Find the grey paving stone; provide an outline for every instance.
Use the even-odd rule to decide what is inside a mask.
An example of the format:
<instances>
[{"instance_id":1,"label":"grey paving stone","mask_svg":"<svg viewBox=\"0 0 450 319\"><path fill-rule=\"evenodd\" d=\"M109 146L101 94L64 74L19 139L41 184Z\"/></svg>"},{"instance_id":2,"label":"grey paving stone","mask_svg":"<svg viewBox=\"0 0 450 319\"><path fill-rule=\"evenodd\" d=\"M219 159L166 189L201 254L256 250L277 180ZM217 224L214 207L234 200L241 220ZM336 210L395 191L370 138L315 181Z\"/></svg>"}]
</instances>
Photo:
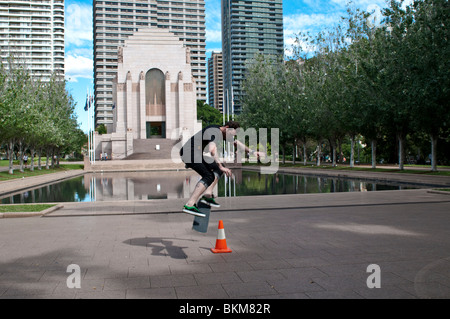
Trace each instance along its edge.
<instances>
[{"instance_id":1,"label":"grey paving stone","mask_svg":"<svg viewBox=\"0 0 450 319\"><path fill-rule=\"evenodd\" d=\"M126 294L126 290L117 290L115 291L104 291L84 292L77 292L75 296L75 299L125 299Z\"/></svg>"},{"instance_id":2,"label":"grey paving stone","mask_svg":"<svg viewBox=\"0 0 450 319\"><path fill-rule=\"evenodd\" d=\"M221 284L213 284L211 285L204 285L198 286L193 289L193 287L175 287L177 298L182 299L225 299L229 298L229 296L222 286Z\"/></svg>"},{"instance_id":3,"label":"grey paving stone","mask_svg":"<svg viewBox=\"0 0 450 319\"><path fill-rule=\"evenodd\" d=\"M103 290L105 291L112 290L134 289L139 288L150 288L150 279L149 275L144 277L121 278L105 279Z\"/></svg>"},{"instance_id":4,"label":"grey paving stone","mask_svg":"<svg viewBox=\"0 0 450 319\"><path fill-rule=\"evenodd\" d=\"M178 274L188 274L201 273L205 273L212 272L210 265L206 264L182 264L174 265L176 264L168 266L170 267L171 274L177 275Z\"/></svg>"},{"instance_id":5,"label":"grey paving stone","mask_svg":"<svg viewBox=\"0 0 450 319\"><path fill-rule=\"evenodd\" d=\"M363 288L359 289L355 289L355 292L360 295L364 298L369 299L418 299L410 293L399 287L394 286L390 286L384 287L382 284L381 288L365 289Z\"/></svg>"},{"instance_id":6,"label":"grey paving stone","mask_svg":"<svg viewBox=\"0 0 450 319\"><path fill-rule=\"evenodd\" d=\"M258 270L242 271L238 271L237 274L241 279L243 282L264 281L271 281L276 282L274 281L286 279L286 275L285 277L279 270L270 269L268 270Z\"/></svg>"},{"instance_id":7,"label":"grey paving stone","mask_svg":"<svg viewBox=\"0 0 450 319\"><path fill-rule=\"evenodd\" d=\"M180 275L170 275L154 276L150 276L150 283L152 288L176 287L194 286L198 285L193 274L182 274Z\"/></svg>"},{"instance_id":8,"label":"grey paving stone","mask_svg":"<svg viewBox=\"0 0 450 319\"><path fill-rule=\"evenodd\" d=\"M234 272L222 272L218 273L216 272L212 272L214 273L199 274L195 274L195 279L199 285L223 284L228 283L238 283L242 282L242 281L238 275Z\"/></svg>"},{"instance_id":9,"label":"grey paving stone","mask_svg":"<svg viewBox=\"0 0 450 319\"><path fill-rule=\"evenodd\" d=\"M126 299L176 299L177 297L174 288L148 288L146 289L128 289L126 292Z\"/></svg>"},{"instance_id":10,"label":"grey paving stone","mask_svg":"<svg viewBox=\"0 0 450 319\"><path fill-rule=\"evenodd\" d=\"M274 281L269 280L271 285L277 292L281 294L294 293L304 293L318 291L324 291L324 288L323 288L313 281L309 279L299 279L295 280L289 279L280 280Z\"/></svg>"},{"instance_id":11,"label":"grey paving stone","mask_svg":"<svg viewBox=\"0 0 450 319\"><path fill-rule=\"evenodd\" d=\"M276 196L263 196L258 204L284 208L279 211L257 209L254 198L242 198L224 199L222 207L211 214L210 229L205 235L192 231L192 219L182 214L153 214L153 201L132 202L131 207L136 205L149 211L144 215L127 215L127 207L131 202L73 204L57 211L57 217L10 219L0 219L0 299L30 298L144 298L223 298L311 298L315 299L336 298L403 298L450 298L450 246L448 226L450 222L450 199L448 195L430 194L425 190ZM234 251L230 254L212 254L209 249L214 246L217 234L216 225L220 219L224 219L228 246ZM66 266L77 263L81 269L81 289L69 289L66 284L67 277ZM367 268L368 264L378 264L381 269L381 289L368 289L366 282L368 277ZM84 212L101 213L115 208L125 215L109 216L79 216Z\"/></svg>"},{"instance_id":12,"label":"grey paving stone","mask_svg":"<svg viewBox=\"0 0 450 319\"><path fill-rule=\"evenodd\" d=\"M231 283L222 285L225 290L230 297L231 298L247 298L252 296L256 296L269 295L274 294L275 291L273 287L266 282L249 282L245 283Z\"/></svg>"},{"instance_id":13,"label":"grey paving stone","mask_svg":"<svg viewBox=\"0 0 450 319\"><path fill-rule=\"evenodd\" d=\"M217 263L211 264L209 265L214 272L227 272L231 271L248 270L253 270L253 269L249 263L244 261L233 261L231 262L221 263Z\"/></svg>"}]
</instances>

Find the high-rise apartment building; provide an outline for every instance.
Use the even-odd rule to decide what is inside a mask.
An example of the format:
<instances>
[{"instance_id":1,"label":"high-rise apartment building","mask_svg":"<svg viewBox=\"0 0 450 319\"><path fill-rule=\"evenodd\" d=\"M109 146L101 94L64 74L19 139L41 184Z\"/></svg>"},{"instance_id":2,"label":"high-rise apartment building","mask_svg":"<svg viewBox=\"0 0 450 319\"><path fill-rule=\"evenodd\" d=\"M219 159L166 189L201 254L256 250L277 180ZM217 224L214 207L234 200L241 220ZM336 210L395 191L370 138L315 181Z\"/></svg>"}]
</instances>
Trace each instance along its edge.
<instances>
[{"instance_id":1,"label":"high-rise apartment building","mask_svg":"<svg viewBox=\"0 0 450 319\"><path fill-rule=\"evenodd\" d=\"M208 93L209 105L222 112L223 104L223 69L222 52L212 52L211 56L208 60Z\"/></svg>"},{"instance_id":2,"label":"high-rise apartment building","mask_svg":"<svg viewBox=\"0 0 450 319\"><path fill-rule=\"evenodd\" d=\"M27 67L33 77L40 77L43 81L48 80L53 73L64 76L64 0L10 0L8 1L0 0L0 57L3 62L11 56L16 62Z\"/></svg>"},{"instance_id":3,"label":"high-rise apartment building","mask_svg":"<svg viewBox=\"0 0 450 319\"><path fill-rule=\"evenodd\" d=\"M222 0L222 45L224 76L224 91L227 105L232 109L233 107L236 114L240 114L241 108L240 98L244 93L241 88L242 82L245 76L246 66L257 54L272 55L284 55L283 23L282 0Z\"/></svg>"},{"instance_id":4,"label":"high-rise apartment building","mask_svg":"<svg viewBox=\"0 0 450 319\"><path fill-rule=\"evenodd\" d=\"M116 73L118 60L118 47L123 45L126 39L139 29L151 27L165 29L175 34L185 46L190 48L192 73L196 81L197 92L197 99L206 101L207 90L206 67L205 0L114 0L102 1L94 0L94 80L96 125L105 124L108 128L112 127L113 118L112 91L112 80Z\"/></svg>"}]
</instances>

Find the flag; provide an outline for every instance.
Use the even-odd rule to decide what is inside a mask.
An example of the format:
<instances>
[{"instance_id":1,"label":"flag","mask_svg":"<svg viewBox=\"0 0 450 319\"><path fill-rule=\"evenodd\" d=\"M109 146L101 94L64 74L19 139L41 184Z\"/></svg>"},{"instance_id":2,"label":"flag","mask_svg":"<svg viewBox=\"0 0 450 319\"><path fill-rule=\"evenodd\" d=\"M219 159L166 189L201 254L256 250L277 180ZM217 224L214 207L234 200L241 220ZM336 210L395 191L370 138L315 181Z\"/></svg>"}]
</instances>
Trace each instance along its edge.
<instances>
[{"instance_id":1,"label":"flag","mask_svg":"<svg viewBox=\"0 0 450 319\"><path fill-rule=\"evenodd\" d=\"M88 104L88 97L87 97L84 109L86 111L88 111L88 107L89 109Z\"/></svg>"},{"instance_id":2,"label":"flag","mask_svg":"<svg viewBox=\"0 0 450 319\"><path fill-rule=\"evenodd\" d=\"M84 109L85 111L89 111L88 110L91 106L93 102L93 96L91 96L87 95L86 101Z\"/></svg>"},{"instance_id":3,"label":"flag","mask_svg":"<svg viewBox=\"0 0 450 319\"><path fill-rule=\"evenodd\" d=\"M86 101L84 109L85 111L89 111L88 110L90 107L90 98L88 94L86 100Z\"/></svg>"}]
</instances>

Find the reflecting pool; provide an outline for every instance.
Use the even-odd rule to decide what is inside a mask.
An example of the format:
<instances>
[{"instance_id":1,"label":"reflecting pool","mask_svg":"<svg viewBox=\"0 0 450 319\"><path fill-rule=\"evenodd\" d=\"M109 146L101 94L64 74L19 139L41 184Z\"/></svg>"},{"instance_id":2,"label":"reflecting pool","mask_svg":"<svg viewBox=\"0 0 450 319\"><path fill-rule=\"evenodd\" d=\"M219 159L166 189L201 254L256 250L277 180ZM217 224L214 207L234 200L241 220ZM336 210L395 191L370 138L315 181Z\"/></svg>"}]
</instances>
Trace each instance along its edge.
<instances>
[{"instance_id":1,"label":"reflecting pool","mask_svg":"<svg viewBox=\"0 0 450 319\"><path fill-rule=\"evenodd\" d=\"M22 203L74 202L165 199L182 198L188 198L193 190L199 178L195 172L189 170L183 171L99 173L89 173L82 176L37 188L19 192L1 198L1 204ZM216 187L215 195L221 197L267 195L348 192L395 190L417 188L417 186L375 182L362 180L332 177L279 174L264 175L258 172L236 169L232 178L222 178Z\"/></svg>"}]
</instances>

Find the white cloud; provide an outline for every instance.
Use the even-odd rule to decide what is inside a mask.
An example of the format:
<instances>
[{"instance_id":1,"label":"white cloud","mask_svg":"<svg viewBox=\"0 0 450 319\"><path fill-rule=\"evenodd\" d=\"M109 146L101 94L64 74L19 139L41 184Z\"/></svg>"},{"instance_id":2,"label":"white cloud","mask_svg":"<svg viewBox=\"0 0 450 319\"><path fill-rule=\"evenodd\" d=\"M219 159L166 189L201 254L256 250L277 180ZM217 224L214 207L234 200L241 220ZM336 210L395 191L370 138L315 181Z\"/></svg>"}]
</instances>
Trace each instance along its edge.
<instances>
[{"instance_id":1,"label":"white cloud","mask_svg":"<svg viewBox=\"0 0 450 319\"><path fill-rule=\"evenodd\" d=\"M305 34L310 33L313 35L325 29L334 25L339 22L341 15L340 13L321 14L304 14L299 14L285 15L283 23L284 23L284 41L286 49L285 50L286 55L291 55L292 53L291 47L295 44L295 39L297 34L301 33ZM309 51L308 52L313 50L311 47L305 50Z\"/></svg>"},{"instance_id":2,"label":"white cloud","mask_svg":"<svg viewBox=\"0 0 450 319\"><path fill-rule=\"evenodd\" d=\"M221 30L213 30L207 29L206 32L206 38L208 42L213 42L211 43L220 42L222 41L222 35Z\"/></svg>"},{"instance_id":3,"label":"white cloud","mask_svg":"<svg viewBox=\"0 0 450 319\"><path fill-rule=\"evenodd\" d=\"M77 3L66 6L66 19L65 38L66 46L65 69L66 79L71 82L78 82L79 78L93 79L93 62L92 53L93 38L92 15L92 5Z\"/></svg>"},{"instance_id":4,"label":"white cloud","mask_svg":"<svg viewBox=\"0 0 450 319\"><path fill-rule=\"evenodd\" d=\"M92 27L92 6L84 4L71 4L66 8L66 12L65 35L66 46L75 45L75 46L92 45L93 36Z\"/></svg>"},{"instance_id":5,"label":"white cloud","mask_svg":"<svg viewBox=\"0 0 450 319\"><path fill-rule=\"evenodd\" d=\"M302 0L303 6L297 7L299 9L289 14L285 12L284 19L284 38L286 49L286 54L292 53L291 49L295 42L295 36L301 33L314 35L321 31L331 28L341 22L341 17L346 16L346 12L348 5L352 8L357 8L369 12L374 12L371 17L374 24L380 23L381 17L381 10L387 6L386 0L353 0L350 4L349 0ZM304 43L300 43L306 52L311 52L315 49ZM294 1L291 0L293 6Z\"/></svg>"},{"instance_id":6,"label":"white cloud","mask_svg":"<svg viewBox=\"0 0 450 319\"><path fill-rule=\"evenodd\" d=\"M206 0L205 4L206 12L205 22L206 24L206 38L208 43L214 45L217 43L221 43L222 40L221 35L221 0Z\"/></svg>"},{"instance_id":7,"label":"white cloud","mask_svg":"<svg viewBox=\"0 0 450 319\"><path fill-rule=\"evenodd\" d=\"M85 57L76 55L66 55L65 62L65 72L67 80L73 82L77 82L77 78L84 78L91 79L93 76L93 59Z\"/></svg>"},{"instance_id":8,"label":"white cloud","mask_svg":"<svg viewBox=\"0 0 450 319\"><path fill-rule=\"evenodd\" d=\"M332 13L328 14L301 14L285 15L284 20L284 27L288 32L292 32L297 33L300 31L307 31L324 28L324 27L332 25L338 22L341 16L341 13Z\"/></svg>"}]
</instances>

